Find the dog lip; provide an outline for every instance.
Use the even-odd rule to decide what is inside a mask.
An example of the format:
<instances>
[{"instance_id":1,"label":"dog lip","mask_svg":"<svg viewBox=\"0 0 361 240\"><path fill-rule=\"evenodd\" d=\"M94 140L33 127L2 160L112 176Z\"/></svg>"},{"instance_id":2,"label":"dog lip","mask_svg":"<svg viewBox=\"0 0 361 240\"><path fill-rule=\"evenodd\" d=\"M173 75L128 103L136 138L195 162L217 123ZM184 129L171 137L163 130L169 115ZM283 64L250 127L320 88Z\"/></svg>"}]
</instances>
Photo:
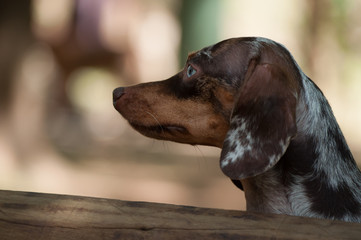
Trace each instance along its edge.
<instances>
[{"instance_id":1,"label":"dog lip","mask_svg":"<svg viewBox=\"0 0 361 240\"><path fill-rule=\"evenodd\" d=\"M152 125L148 126L130 122L131 126L137 130L141 132L155 132L159 134L169 133L171 134L178 133L187 134L188 132L188 131L185 127L177 125L166 124L158 125Z\"/></svg>"},{"instance_id":2,"label":"dog lip","mask_svg":"<svg viewBox=\"0 0 361 240\"><path fill-rule=\"evenodd\" d=\"M180 126L169 125L167 126L168 125L162 127L165 128L167 132L172 133L178 133L185 134L189 134L188 130L184 127Z\"/></svg>"}]
</instances>

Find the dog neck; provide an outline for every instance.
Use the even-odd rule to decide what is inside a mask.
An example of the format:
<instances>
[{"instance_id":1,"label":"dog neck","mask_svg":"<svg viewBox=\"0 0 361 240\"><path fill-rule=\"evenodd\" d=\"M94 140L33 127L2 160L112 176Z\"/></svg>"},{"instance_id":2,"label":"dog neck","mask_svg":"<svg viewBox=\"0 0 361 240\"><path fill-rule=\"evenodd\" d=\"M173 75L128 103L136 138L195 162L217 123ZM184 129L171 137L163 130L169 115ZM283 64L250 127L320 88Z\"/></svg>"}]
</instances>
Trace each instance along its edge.
<instances>
[{"instance_id":1,"label":"dog neck","mask_svg":"<svg viewBox=\"0 0 361 240\"><path fill-rule=\"evenodd\" d=\"M275 167L260 175L242 180L247 202L247 210L262 212L280 213L293 215L337 219L348 221L361 221L361 173L355 162L329 105L319 89L309 79L305 79L303 87L309 89L301 92L297 112L297 134L291 142L287 150Z\"/></svg>"}]
</instances>

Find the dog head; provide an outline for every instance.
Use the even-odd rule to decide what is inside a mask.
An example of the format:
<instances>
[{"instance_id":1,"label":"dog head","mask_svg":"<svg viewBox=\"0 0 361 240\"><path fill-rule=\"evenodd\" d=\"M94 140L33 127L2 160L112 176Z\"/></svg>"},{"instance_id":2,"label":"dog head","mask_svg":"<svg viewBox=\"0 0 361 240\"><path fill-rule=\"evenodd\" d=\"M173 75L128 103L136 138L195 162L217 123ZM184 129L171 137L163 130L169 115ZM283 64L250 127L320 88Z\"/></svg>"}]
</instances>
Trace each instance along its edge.
<instances>
[{"instance_id":1,"label":"dog head","mask_svg":"<svg viewBox=\"0 0 361 240\"><path fill-rule=\"evenodd\" d=\"M137 85L113 90L113 103L115 108L127 119L131 126L144 135L153 138L191 144L195 144L215 146L222 148L221 159L221 168L226 175L233 179L241 179L257 175L274 166L286 150L291 139L296 134L296 107L299 72L291 56L285 48L270 40L259 38L236 38L223 41L194 53L190 54L183 70L167 80Z\"/></svg>"}]
</instances>

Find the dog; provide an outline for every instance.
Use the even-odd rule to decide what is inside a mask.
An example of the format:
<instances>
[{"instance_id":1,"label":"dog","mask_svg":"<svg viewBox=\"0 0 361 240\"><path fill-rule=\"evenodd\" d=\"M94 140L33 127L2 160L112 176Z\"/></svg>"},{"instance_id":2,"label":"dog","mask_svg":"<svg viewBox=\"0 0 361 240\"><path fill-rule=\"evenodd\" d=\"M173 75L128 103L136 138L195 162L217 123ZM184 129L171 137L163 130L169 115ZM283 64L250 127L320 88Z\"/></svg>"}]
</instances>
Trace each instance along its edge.
<instances>
[{"instance_id":1,"label":"dog","mask_svg":"<svg viewBox=\"0 0 361 240\"><path fill-rule=\"evenodd\" d=\"M136 130L148 137L196 145L207 145L221 148L220 165L223 172L240 188L244 190L247 204L247 211L282 214L340 220L352 222L361 222L361 173L352 155L327 101L323 94L313 81L304 74L290 53L283 45L265 38L247 37L228 39L190 54L183 70L166 80L118 88L113 91L113 106L130 124Z\"/></svg>"}]
</instances>

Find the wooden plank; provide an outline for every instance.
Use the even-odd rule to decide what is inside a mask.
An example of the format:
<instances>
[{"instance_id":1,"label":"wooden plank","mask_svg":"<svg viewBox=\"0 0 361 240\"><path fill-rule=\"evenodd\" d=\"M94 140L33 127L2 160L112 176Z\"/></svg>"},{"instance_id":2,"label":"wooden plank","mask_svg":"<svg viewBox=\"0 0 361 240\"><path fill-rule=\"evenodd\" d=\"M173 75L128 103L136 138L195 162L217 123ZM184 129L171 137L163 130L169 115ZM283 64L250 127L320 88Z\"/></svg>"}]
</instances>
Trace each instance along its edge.
<instances>
[{"instance_id":1,"label":"wooden plank","mask_svg":"<svg viewBox=\"0 0 361 240\"><path fill-rule=\"evenodd\" d=\"M89 240L96 239L190 239L321 239L361 239L361 224L287 216L283 215L261 214L247 212L200 208L153 203L135 202L85 197L10 191L0 191L0 240L37 239L56 240L60 239L73 240L85 239Z\"/></svg>"}]
</instances>

